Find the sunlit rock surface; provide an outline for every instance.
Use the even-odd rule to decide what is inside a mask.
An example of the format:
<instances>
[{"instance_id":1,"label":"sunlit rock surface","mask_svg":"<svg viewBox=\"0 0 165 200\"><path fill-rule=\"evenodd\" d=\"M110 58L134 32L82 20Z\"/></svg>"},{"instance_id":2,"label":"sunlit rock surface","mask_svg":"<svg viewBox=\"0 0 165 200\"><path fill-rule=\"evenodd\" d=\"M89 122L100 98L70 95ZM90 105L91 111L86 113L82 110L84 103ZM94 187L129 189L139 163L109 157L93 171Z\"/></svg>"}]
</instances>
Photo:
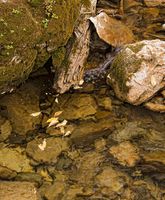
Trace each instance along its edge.
<instances>
[{"instance_id":1,"label":"sunlit rock surface","mask_svg":"<svg viewBox=\"0 0 165 200\"><path fill-rule=\"evenodd\" d=\"M109 17L106 13L102 12L95 17L91 17L90 19L92 23L93 23L100 38L109 44L116 47L117 46L121 46L125 44L128 44L134 41L134 36L131 30L125 24L120 21L115 19L116 18Z\"/></svg>"},{"instance_id":2,"label":"sunlit rock surface","mask_svg":"<svg viewBox=\"0 0 165 200\"><path fill-rule=\"evenodd\" d=\"M116 96L122 100L130 103L136 105L138 105L146 101L152 97L156 93L165 86L165 42L160 40L145 40L143 41L128 45L127 44L116 57L113 62L108 74L107 78L107 82L111 85L115 92Z\"/></svg>"}]
</instances>

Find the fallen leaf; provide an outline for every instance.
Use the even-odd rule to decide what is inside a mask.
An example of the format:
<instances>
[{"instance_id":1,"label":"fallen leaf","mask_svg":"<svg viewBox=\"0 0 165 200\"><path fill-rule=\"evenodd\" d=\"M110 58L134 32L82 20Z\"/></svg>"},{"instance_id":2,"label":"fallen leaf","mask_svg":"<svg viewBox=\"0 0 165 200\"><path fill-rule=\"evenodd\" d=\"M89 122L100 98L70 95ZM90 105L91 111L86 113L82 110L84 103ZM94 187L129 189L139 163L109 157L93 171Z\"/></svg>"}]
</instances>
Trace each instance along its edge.
<instances>
[{"instance_id":1,"label":"fallen leaf","mask_svg":"<svg viewBox=\"0 0 165 200\"><path fill-rule=\"evenodd\" d=\"M40 171L41 176L45 179L43 180L45 180L49 182L52 182L52 179L47 170L43 169Z\"/></svg>"},{"instance_id":2,"label":"fallen leaf","mask_svg":"<svg viewBox=\"0 0 165 200\"><path fill-rule=\"evenodd\" d=\"M82 89L83 87L76 85L73 87L76 91L76 89Z\"/></svg>"},{"instance_id":3,"label":"fallen leaf","mask_svg":"<svg viewBox=\"0 0 165 200\"><path fill-rule=\"evenodd\" d=\"M57 117L62 114L63 111L58 111L54 113L54 117Z\"/></svg>"},{"instance_id":4,"label":"fallen leaf","mask_svg":"<svg viewBox=\"0 0 165 200\"><path fill-rule=\"evenodd\" d=\"M61 129L60 130L63 135L65 132L65 130L63 126L59 128Z\"/></svg>"},{"instance_id":5,"label":"fallen leaf","mask_svg":"<svg viewBox=\"0 0 165 200\"><path fill-rule=\"evenodd\" d=\"M84 81L82 78L79 82L79 85L83 85Z\"/></svg>"},{"instance_id":6,"label":"fallen leaf","mask_svg":"<svg viewBox=\"0 0 165 200\"><path fill-rule=\"evenodd\" d=\"M56 96L55 101L57 103L59 103L58 98Z\"/></svg>"},{"instance_id":7,"label":"fallen leaf","mask_svg":"<svg viewBox=\"0 0 165 200\"><path fill-rule=\"evenodd\" d=\"M64 137L68 137L67 136L71 135L71 131L67 131L64 135Z\"/></svg>"},{"instance_id":8,"label":"fallen leaf","mask_svg":"<svg viewBox=\"0 0 165 200\"><path fill-rule=\"evenodd\" d=\"M59 123L59 121L57 117L53 117L49 119L48 118L47 123L49 123L48 127L55 125L58 123Z\"/></svg>"},{"instance_id":9,"label":"fallen leaf","mask_svg":"<svg viewBox=\"0 0 165 200\"><path fill-rule=\"evenodd\" d=\"M47 143L46 144L46 139L44 139L42 144L39 144L38 146L42 152L43 151L44 151L46 147Z\"/></svg>"},{"instance_id":10,"label":"fallen leaf","mask_svg":"<svg viewBox=\"0 0 165 200\"><path fill-rule=\"evenodd\" d=\"M56 127L62 127L66 126L67 122L67 120L63 120L62 122L57 124Z\"/></svg>"},{"instance_id":11,"label":"fallen leaf","mask_svg":"<svg viewBox=\"0 0 165 200\"><path fill-rule=\"evenodd\" d=\"M34 117L36 117L40 115L42 113L40 112L37 112L29 114Z\"/></svg>"}]
</instances>

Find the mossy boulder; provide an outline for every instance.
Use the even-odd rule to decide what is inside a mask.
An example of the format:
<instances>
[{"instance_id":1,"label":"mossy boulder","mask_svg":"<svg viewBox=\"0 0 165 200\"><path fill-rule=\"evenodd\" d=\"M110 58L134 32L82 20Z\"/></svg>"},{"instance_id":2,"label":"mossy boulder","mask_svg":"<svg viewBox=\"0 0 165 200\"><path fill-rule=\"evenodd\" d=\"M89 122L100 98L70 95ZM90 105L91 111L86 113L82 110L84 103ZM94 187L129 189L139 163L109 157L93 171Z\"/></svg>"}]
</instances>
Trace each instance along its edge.
<instances>
[{"instance_id":1,"label":"mossy boulder","mask_svg":"<svg viewBox=\"0 0 165 200\"><path fill-rule=\"evenodd\" d=\"M165 76L165 42L158 39L156 40L144 40L140 42L135 43L124 46L122 50L118 54L115 58L109 71L107 78L107 83L111 85L115 92L116 96L122 100L130 103L136 105L138 105L145 102L151 98L161 89L165 86L164 78Z\"/></svg>"},{"instance_id":2,"label":"mossy boulder","mask_svg":"<svg viewBox=\"0 0 165 200\"><path fill-rule=\"evenodd\" d=\"M15 86L26 80L31 72L43 66L46 62L54 53L58 53L58 49L65 46L68 40L71 36L75 25L76 19L78 18L81 5L81 0L63 0L65 1L57 0L22 0L18 1L15 0L11 1L0 1L0 92L3 93L11 90Z\"/></svg>"}]
</instances>

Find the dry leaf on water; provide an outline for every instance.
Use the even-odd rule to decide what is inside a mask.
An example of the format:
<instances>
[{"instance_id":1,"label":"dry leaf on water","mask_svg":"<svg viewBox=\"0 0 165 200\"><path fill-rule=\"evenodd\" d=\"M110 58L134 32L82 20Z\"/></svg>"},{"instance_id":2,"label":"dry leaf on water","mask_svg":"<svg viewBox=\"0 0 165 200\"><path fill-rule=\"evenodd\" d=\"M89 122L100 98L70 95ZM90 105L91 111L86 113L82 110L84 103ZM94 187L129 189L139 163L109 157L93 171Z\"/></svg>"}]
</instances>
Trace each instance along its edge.
<instances>
[{"instance_id":1,"label":"dry leaf on water","mask_svg":"<svg viewBox=\"0 0 165 200\"><path fill-rule=\"evenodd\" d=\"M58 111L54 113L54 117L57 117L62 114L63 111Z\"/></svg>"},{"instance_id":2,"label":"dry leaf on water","mask_svg":"<svg viewBox=\"0 0 165 200\"><path fill-rule=\"evenodd\" d=\"M47 143L46 142L46 138L45 140L44 138L43 143L39 144L38 146L41 151L44 151L46 147Z\"/></svg>"},{"instance_id":3,"label":"dry leaf on water","mask_svg":"<svg viewBox=\"0 0 165 200\"><path fill-rule=\"evenodd\" d=\"M65 130L63 126L61 128L60 126L60 131L63 135L65 132Z\"/></svg>"},{"instance_id":4,"label":"dry leaf on water","mask_svg":"<svg viewBox=\"0 0 165 200\"><path fill-rule=\"evenodd\" d=\"M59 103L58 98L56 96L55 101L57 103Z\"/></svg>"},{"instance_id":5,"label":"dry leaf on water","mask_svg":"<svg viewBox=\"0 0 165 200\"><path fill-rule=\"evenodd\" d=\"M64 133L64 137L70 136L71 135L71 131L66 131L68 132Z\"/></svg>"},{"instance_id":6,"label":"dry leaf on water","mask_svg":"<svg viewBox=\"0 0 165 200\"><path fill-rule=\"evenodd\" d=\"M40 112L37 112L29 114L34 117L36 117L40 115L42 113Z\"/></svg>"},{"instance_id":7,"label":"dry leaf on water","mask_svg":"<svg viewBox=\"0 0 165 200\"><path fill-rule=\"evenodd\" d=\"M57 124L56 127L59 128L57 127L62 127L66 126L67 122L67 120L63 120L62 122Z\"/></svg>"},{"instance_id":8,"label":"dry leaf on water","mask_svg":"<svg viewBox=\"0 0 165 200\"><path fill-rule=\"evenodd\" d=\"M58 123L59 123L59 121L57 117L53 117L49 119L48 118L47 123L49 123L48 127L55 125Z\"/></svg>"}]
</instances>

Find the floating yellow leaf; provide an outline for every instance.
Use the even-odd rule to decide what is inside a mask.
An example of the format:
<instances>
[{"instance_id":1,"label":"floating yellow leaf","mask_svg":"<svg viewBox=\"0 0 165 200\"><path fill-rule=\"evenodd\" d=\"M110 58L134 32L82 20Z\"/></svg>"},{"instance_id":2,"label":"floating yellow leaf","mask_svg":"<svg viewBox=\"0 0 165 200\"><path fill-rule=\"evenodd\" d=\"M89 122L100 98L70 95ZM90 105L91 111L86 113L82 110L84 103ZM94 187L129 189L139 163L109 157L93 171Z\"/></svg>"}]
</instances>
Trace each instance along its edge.
<instances>
[{"instance_id":1,"label":"floating yellow leaf","mask_svg":"<svg viewBox=\"0 0 165 200\"><path fill-rule=\"evenodd\" d=\"M49 122L49 126L48 127L55 125L58 123L59 123L59 121L57 117L55 117L48 119L47 122L48 124Z\"/></svg>"},{"instance_id":2,"label":"floating yellow leaf","mask_svg":"<svg viewBox=\"0 0 165 200\"><path fill-rule=\"evenodd\" d=\"M55 101L57 103L59 103L58 98L56 96Z\"/></svg>"},{"instance_id":3,"label":"floating yellow leaf","mask_svg":"<svg viewBox=\"0 0 165 200\"><path fill-rule=\"evenodd\" d=\"M39 147L41 151L44 151L46 147L47 143L46 144L46 139L44 139L42 143L37 146Z\"/></svg>"},{"instance_id":4,"label":"floating yellow leaf","mask_svg":"<svg viewBox=\"0 0 165 200\"><path fill-rule=\"evenodd\" d=\"M40 115L42 113L40 112L37 112L29 114L34 117L36 117Z\"/></svg>"},{"instance_id":5,"label":"floating yellow leaf","mask_svg":"<svg viewBox=\"0 0 165 200\"><path fill-rule=\"evenodd\" d=\"M68 137L67 136L71 135L71 131L67 131L64 135L64 137Z\"/></svg>"},{"instance_id":6,"label":"floating yellow leaf","mask_svg":"<svg viewBox=\"0 0 165 200\"><path fill-rule=\"evenodd\" d=\"M63 135L65 132L65 131L64 127L60 127L60 130Z\"/></svg>"},{"instance_id":7,"label":"floating yellow leaf","mask_svg":"<svg viewBox=\"0 0 165 200\"><path fill-rule=\"evenodd\" d=\"M54 117L57 117L62 114L63 111L58 111L54 113Z\"/></svg>"},{"instance_id":8,"label":"floating yellow leaf","mask_svg":"<svg viewBox=\"0 0 165 200\"><path fill-rule=\"evenodd\" d=\"M62 122L57 124L56 127L62 127L66 126L67 122L67 120L63 120Z\"/></svg>"}]
</instances>

